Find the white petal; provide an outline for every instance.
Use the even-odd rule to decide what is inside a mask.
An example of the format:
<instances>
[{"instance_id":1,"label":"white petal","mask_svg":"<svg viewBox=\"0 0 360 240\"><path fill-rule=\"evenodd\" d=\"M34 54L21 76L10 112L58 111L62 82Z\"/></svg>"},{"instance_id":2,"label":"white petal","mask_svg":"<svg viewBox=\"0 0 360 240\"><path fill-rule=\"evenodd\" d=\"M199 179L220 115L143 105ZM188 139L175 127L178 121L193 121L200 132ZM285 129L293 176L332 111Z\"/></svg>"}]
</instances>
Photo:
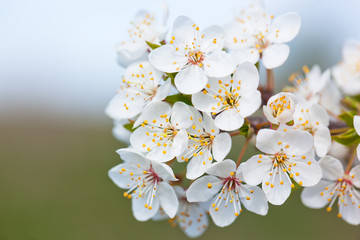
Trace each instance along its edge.
<instances>
[{"instance_id":1,"label":"white petal","mask_svg":"<svg viewBox=\"0 0 360 240\"><path fill-rule=\"evenodd\" d=\"M136 164L135 166L130 164L120 164L114 167L109 170L108 174L111 180L119 187L125 189L129 189L129 186L134 183L131 179L130 173L138 171ZM125 171L122 170L125 169Z\"/></svg>"},{"instance_id":2,"label":"white petal","mask_svg":"<svg viewBox=\"0 0 360 240\"><path fill-rule=\"evenodd\" d=\"M265 153L271 154L275 154L281 150L281 148L278 144L278 142L284 140L282 139L283 135L282 132L269 129L261 129L258 133L256 139L256 147L261 151Z\"/></svg>"},{"instance_id":3,"label":"white petal","mask_svg":"<svg viewBox=\"0 0 360 240\"><path fill-rule=\"evenodd\" d=\"M205 74L210 77L224 77L233 73L236 67L237 63L231 54L227 53L223 51L218 51L207 55L203 62Z\"/></svg>"},{"instance_id":4,"label":"white petal","mask_svg":"<svg viewBox=\"0 0 360 240\"><path fill-rule=\"evenodd\" d=\"M241 64L237 67L233 76L234 83L233 84L234 88L240 86L240 90L239 91L240 95L243 95L251 91L253 91L257 90L259 83L259 74L257 69L254 64L248 62L244 62L246 63Z\"/></svg>"},{"instance_id":5,"label":"white petal","mask_svg":"<svg viewBox=\"0 0 360 240\"><path fill-rule=\"evenodd\" d=\"M157 191L156 193L159 200L161 206L165 212L170 218L174 217L178 209L179 204L178 199L173 188L167 183L165 182L159 182L157 187Z\"/></svg>"},{"instance_id":6,"label":"white petal","mask_svg":"<svg viewBox=\"0 0 360 240\"><path fill-rule=\"evenodd\" d=\"M231 139L230 135L227 133L221 133L217 135L216 135L214 139L213 138L212 151L215 161L222 161L227 155L230 151L232 142Z\"/></svg>"},{"instance_id":7,"label":"white petal","mask_svg":"<svg viewBox=\"0 0 360 240\"><path fill-rule=\"evenodd\" d=\"M260 106L262 101L261 97L261 93L257 90L253 90L255 91L250 91L240 97L239 102L238 101L239 105L237 108L240 109L240 115L245 118L251 115L258 110Z\"/></svg>"},{"instance_id":8,"label":"white petal","mask_svg":"<svg viewBox=\"0 0 360 240\"><path fill-rule=\"evenodd\" d=\"M214 176L204 176L194 181L190 186L186 192L186 196L188 201L191 202L205 202L209 200L223 187L222 182L220 179ZM211 184L211 188L208 187L209 182Z\"/></svg>"},{"instance_id":9,"label":"white petal","mask_svg":"<svg viewBox=\"0 0 360 240\"><path fill-rule=\"evenodd\" d=\"M138 150L131 148L121 148L116 151L120 156L120 158L124 161L137 165L138 164L144 169L148 169L150 166L150 161L145 158Z\"/></svg>"},{"instance_id":10,"label":"white petal","mask_svg":"<svg viewBox=\"0 0 360 240\"><path fill-rule=\"evenodd\" d=\"M271 42L278 43L283 43L288 42L295 38L297 35L300 29L301 24L301 20L299 14L295 12L290 12L282 15L274 19L274 20L270 28L269 35L269 39Z\"/></svg>"},{"instance_id":11,"label":"white petal","mask_svg":"<svg viewBox=\"0 0 360 240\"><path fill-rule=\"evenodd\" d=\"M263 53L262 58L265 68L270 69L276 68L284 64L287 59L289 55L290 50L288 45L284 44L273 44L266 48Z\"/></svg>"},{"instance_id":12,"label":"white petal","mask_svg":"<svg viewBox=\"0 0 360 240\"><path fill-rule=\"evenodd\" d=\"M192 122L191 118L191 114L192 114L189 108L189 106L182 102L177 102L173 105L172 109L171 118L171 122L174 126L179 128L180 129L187 128L191 126Z\"/></svg>"},{"instance_id":13,"label":"white petal","mask_svg":"<svg viewBox=\"0 0 360 240\"><path fill-rule=\"evenodd\" d=\"M209 174L223 178L230 177L231 172L236 173L236 166L235 162L229 159L223 161L215 163L206 171Z\"/></svg>"},{"instance_id":14,"label":"white petal","mask_svg":"<svg viewBox=\"0 0 360 240\"><path fill-rule=\"evenodd\" d=\"M205 132L210 133L214 135L218 134L219 133L219 129L216 127L214 119L209 116L210 115L204 114L203 115L203 121L202 121Z\"/></svg>"},{"instance_id":15,"label":"white petal","mask_svg":"<svg viewBox=\"0 0 360 240\"><path fill-rule=\"evenodd\" d=\"M261 183L266 175L269 173L272 166L272 161L268 156L262 155L255 155L248 160L247 159L246 164L244 168L243 174L245 182L251 185L257 185Z\"/></svg>"},{"instance_id":16,"label":"white petal","mask_svg":"<svg viewBox=\"0 0 360 240\"><path fill-rule=\"evenodd\" d=\"M266 173L262 186L262 188L269 202L273 204L274 205L282 205L286 200L289 196L291 192L291 181L286 173L278 169L278 175L276 171L274 172L273 177ZM284 184L281 184L281 180L282 182Z\"/></svg>"},{"instance_id":17,"label":"white petal","mask_svg":"<svg viewBox=\"0 0 360 240\"><path fill-rule=\"evenodd\" d=\"M173 140L173 144L171 149L171 153L175 156L179 156L182 152L183 153L186 148L186 147L188 144L188 134L185 129L181 129L174 138Z\"/></svg>"},{"instance_id":18,"label":"white petal","mask_svg":"<svg viewBox=\"0 0 360 240\"><path fill-rule=\"evenodd\" d=\"M305 187L301 194L301 199L304 205L310 208L321 208L325 207L329 203L328 199L333 197L330 194L330 190L326 191L325 188L331 189L334 185L334 183L328 181L320 180L320 182L316 185L312 187Z\"/></svg>"},{"instance_id":19,"label":"white petal","mask_svg":"<svg viewBox=\"0 0 360 240\"><path fill-rule=\"evenodd\" d=\"M145 208L145 203L146 205L148 196L146 195L142 197L139 197L138 194L134 194L132 198L132 210L135 218L139 221L146 221L155 216L159 209L159 202L157 198L157 196L153 199L152 208L150 211L148 208Z\"/></svg>"},{"instance_id":20,"label":"white petal","mask_svg":"<svg viewBox=\"0 0 360 240\"><path fill-rule=\"evenodd\" d=\"M206 53L212 52L221 51L224 46L225 39L224 32L222 28L218 26L212 26L208 27L203 30L201 35L203 35L204 36L200 43L200 51Z\"/></svg>"},{"instance_id":21,"label":"white petal","mask_svg":"<svg viewBox=\"0 0 360 240\"><path fill-rule=\"evenodd\" d=\"M328 69L321 74L321 76L319 72L319 75L312 74L313 72L316 68L314 68L318 65L315 65L307 75L309 84L309 86L312 92L317 93L324 89L326 86L330 81L331 73L330 69ZM319 69L321 72L320 68Z\"/></svg>"},{"instance_id":22,"label":"white petal","mask_svg":"<svg viewBox=\"0 0 360 240\"><path fill-rule=\"evenodd\" d=\"M192 42L196 32L194 22L189 18L185 16L180 16L175 19L172 31L172 36L176 37L175 38L174 45L179 46L184 46Z\"/></svg>"},{"instance_id":23,"label":"white petal","mask_svg":"<svg viewBox=\"0 0 360 240\"><path fill-rule=\"evenodd\" d=\"M161 124L165 125L166 123L165 118L161 118L160 116L165 114L169 116L170 116L171 112L171 108L169 104L161 101L155 101L157 102L152 102L150 103L145 107L140 115L134 124L134 128L138 126L146 120L150 122L151 120L152 122L154 118L156 121L155 125L158 126Z\"/></svg>"},{"instance_id":24,"label":"white petal","mask_svg":"<svg viewBox=\"0 0 360 240\"><path fill-rule=\"evenodd\" d=\"M274 116L272 114L272 109L268 106L264 105L263 108L263 112L268 121L274 124L279 124L278 120L274 118Z\"/></svg>"},{"instance_id":25,"label":"white petal","mask_svg":"<svg viewBox=\"0 0 360 240\"><path fill-rule=\"evenodd\" d=\"M354 120L353 125L354 123L354 127L358 135L360 135L360 116L356 116L358 115L354 116Z\"/></svg>"},{"instance_id":26,"label":"white petal","mask_svg":"<svg viewBox=\"0 0 360 240\"><path fill-rule=\"evenodd\" d=\"M166 98L169 94L171 87L171 82L172 81L168 80L163 83L163 84L158 87L156 94L153 99L153 101L160 101Z\"/></svg>"},{"instance_id":27,"label":"white petal","mask_svg":"<svg viewBox=\"0 0 360 240\"><path fill-rule=\"evenodd\" d=\"M313 104L315 105L312 105L309 111L309 117L315 125L319 125L328 126L329 124L329 117L325 109L321 106L317 104Z\"/></svg>"},{"instance_id":28,"label":"white petal","mask_svg":"<svg viewBox=\"0 0 360 240\"><path fill-rule=\"evenodd\" d=\"M208 226L208 215L205 210L201 208L198 204L188 204L184 206L184 208L185 209L187 214L182 215L178 214L179 224L180 227L185 233L188 237L194 238L198 237L204 233ZM185 210L183 212L179 207L179 213L180 211L184 214Z\"/></svg>"},{"instance_id":29,"label":"white petal","mask_svg":"<svg viewBox=\"0 0 360 240\"><path fill-rule=\"evenodd\" d=\"M358 166L353 167L350 172L349 175L351 178L352 184L358 188L360 188L360 165L356 165Z\"/></svg>"},{"instance_id":30,"label":"white petal","mask_svg":"<svg viewBox=\"0 0 360 240\"><path fill-rule=\"evenodd\" d=\"M321 158L319 162L318 162L322 170L323 179L331 181L337 181L338 178L342 178L344 174L344 170L342 165L340 161L337 159L333 157L329 156L324 156L326 157Z\"/></svg>"},{"instance_id":31,"label":"white petal","mask_svg":"<svg viewBox=\"0 0 360 240\"><path fill-rule=\"evenodd\" d=\"M305 187L313 186L317 184L320 180L322 176L322 171L318 163L312 157L308 156L302 156L306 158L304 159L301 157L290 158L290 162L296 163L296 166L295 164L291 167L292 169L292 173L296 173L294 177L294 180L300 184L300 180L302 183L301 185Z\"/></svg>"},{"instance_id":32,"label":"white petal","mask_svg":"<svg viewBox=\"0 0 360 240\"><path fill-rule=\"evenodd\" d=\"M195 108L201 111L208 112L215 112L218 108L217 103L220 102L211 95L206 92L198 92L200 93L193 94L192 97L192 102Z\"/></svg>"},{"instance_id":33,"label":"white petal","mask_svg":"<svg viewBox=\"0 0 360 240\"><path fill-rule=\"evenodd\" d=\"M126 119L131 118L135 116L140 113L143 108L145 104L145 101L142 96L140 97L134 97L134 100L131 100L131 98L127 97L128 92L126 90L122 90L110 101L105 110L105 112L110 118L118 120L121 119ZM126 104L126 106L123 105Z\"/></svg>"},{"instance_id":34,"label":"white petal","mask_svg":"<svg viewBox=\"0 0 360 240\"><path fill-rule=\"evenodd\" d=\"M203 175L208 169L211 165L212 161L209 161L209 157L211 157L211 155L209 151L208 150L204 150L203 153L203 155L198 154L197 156L192 157L190 161L187 166L186 178L190 179L191 180L195 179Z\"/></svg>"},{"instance_id":35,"label":"white petal","mask_svg":"<svg viewBox=\"0 0 360 240\"><path fill-rule=\"evenodd\" d=\"M180 71L185 65L186 64L188 60L187 59L183 54L178 51L176 51L175 47L171 45L164 45L152 51L149 55L149 61L153 66L161 71L171 73Z\"/></svg>"},{"instance_id":36,"label":"white petal","mask_svg":"<svg viewBox=\"0 0 360 240\"><path fill-rule=\"evenodd\" d=\"M232 108L228 109L230 110L224 110L223 112L216 116L215 120L215 124L218 128L223 130L226 131L232 131L238 129L243 125L244 121L244 119L236 109Z\"/></svg>"},{"instance_id":37,"label":"white petal","mask_svg":"<svg viewBox=\"0 0 360 240\"><path fill-rule=\"evenodd\" d=\"M176 178L173 171L170 166L167 165L162 163L152 162L152 166L156 174L162 179L167 182L168 181L176 181L179 179L176 179Z\"/></svg>"},{"instance_id":38,"label":"white petal","mask_svg":"<svg viewBox=\"0 0 360 240\"><path fill-rule=\"evenodd\" d=\"M282 138L279 142L275 142L283 149L286 154L299 156L302 155L307 154L312 148L314 143L313 138L311 134L305 131L299 130L287 129L287 131L286 132L282 131ZM279 144L281 141L280 145Z\"/></svg>"},{"instance_id":39,"label":"white petal","mask_svg":"<svg viewBox=\"0 0 360 240\"><path fill-rule=\"evenodd\" d=\"M260 57L259 51L257 49L253 48L243 48L233 51L231 53L235 61L239 64L241 64L245 62L249 62L254 64L258 62Z\"/></svg>"},{"instance_id":40,"label":"white petal","mask_svg":"<svg viewBox=\"0 0 360 240\"><path fill-rule=\"evenodd\" d=\"M329 129L326 127L319 127L314 134L314 145L316 153L319 157L322 157L326 155L329 151L331 147L331 135Z\"/></svg>"},{"instance_id":41,"label":"white petal","mask_svg":"<svg viewBox=\"0 0 360 240\"><path fill-rule=\"evenodd\" d=\"M346 193L344 197L344 202L339 201L340 206L339 209L339 214L340 212L342 218L348 223L354 225L359 225L360 223L360 213L359 202L359 198L356 199L353 194L352 198L351 196L350 198L349 193Z\"/></svg>"},{"instance_id":42,"label":"white petal","mask_svg":"<svg viewBox=\"0 0 360 240\"><path fill-rule=\"evenodd\" d=\"M359 161L360 159L360 145L359 143L356 149L357 153L357 157Z\"/></svg>"},{"instance_id":43,"label":"white petal","mask_svg":"<svg viewBox=\"0 0 360 240\"><path fill-rule=\"evenodd\" d=\"M193 94L198 92L202 90L205 86L208 80L207 76L205 74L203 69L196 65L190 65L185 68L178 73L175 78L175 86L177 87L178 91L184 94Z\"/></svg>"},{"instance_id":44,"label":"white petal","mask_svg":"<svg viewBox=\"0 0 360 240\"><path fill-rule=\"evenodd\" d=\"M247 185L245 184L244 186L240 185L240 196L245 198L243 198L241 201L245 208L250 211L260 215L266 215L268 211L268 202L264 193L262 189L257 186L253 186ZM245 197L250 197L248 201Z\"/></svg>"},{"instance_id":45,"label":"white petal","mask_svg":"<svg viewBox=\"0 0 360 240\"><path fill-rule=\"evenodd\" d=\"M120 141L129 145L130 143L130 137L132 132L125 128L123 122L120 122L116 120L114 122L114 126L112 129L112 133L115 138Z\"/></svg>"},{"instance_id":46,"label":"white petal","mask_svg":"<svg viewBox=\"0 0 360 240\"><path fill-rule=\"evenodd\" d=\"M228 202L228 204L226 204L226 201L222 200L220 204L217 206L218 210L216 212L214 207L210 207L209 211L213 221L215 225L216 225L220 227L224 227L229 225L234 222L234 221L236 218L235 214L235 210L233 206L233 203ZM218 197L218 195L210 202L214 203Z\"/></svg>"}]
</instances>

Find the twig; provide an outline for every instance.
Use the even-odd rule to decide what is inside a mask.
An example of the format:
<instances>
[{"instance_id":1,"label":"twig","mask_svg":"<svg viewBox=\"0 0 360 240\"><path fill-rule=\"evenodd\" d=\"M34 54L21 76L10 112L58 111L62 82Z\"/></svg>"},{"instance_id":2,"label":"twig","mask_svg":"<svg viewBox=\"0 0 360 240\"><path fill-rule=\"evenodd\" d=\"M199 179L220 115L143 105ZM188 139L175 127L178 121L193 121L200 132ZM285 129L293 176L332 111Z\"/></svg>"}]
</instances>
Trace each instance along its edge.
<instances>
[{"instance_id":1,"label":"twig","mask_svg":"<svg viewBox=\"0 0 360 240\"><path fill-rule=\"evenodd\" d=\"M340 128L330 129L331 136L332 135L333 135L345 132L346 131L350 129L347 127L343 127L345 128Z\"/></svg>"},{"instance_id":2,"label":"twig","mask_svg":"<svg viewBox=\"0 0 360 240\"><path fill-rule=\"evenodd\" d=\"M266 90L270 92L273 92L275 86L274 75L273 71L272 69L268 69L266 70L267 78L267 88Z\"/></svg>"},{"instance_id":3,"label":"twig","mask_svg":"<svg viewBox=\"0 0 360 240\"><path fill-rule=\"evenodd\" d=\"M352 153L345 172L346 173L348 174L349 173L352 166L354 160L356 156L357 150L355 146L352 151Z\"/></svg>"},{"instance_id":4,"label":"twig","mask_svg":"<svg viewBox=\"0 0 360 240\"><path fill-rule=\"evenodd\" d=\"M238 167L240 163L245 152L247 148L251 138L249 138L251 137L247 138L241 152L239 156L236 164L237 164Z\"/></svg>"}]
</instances>

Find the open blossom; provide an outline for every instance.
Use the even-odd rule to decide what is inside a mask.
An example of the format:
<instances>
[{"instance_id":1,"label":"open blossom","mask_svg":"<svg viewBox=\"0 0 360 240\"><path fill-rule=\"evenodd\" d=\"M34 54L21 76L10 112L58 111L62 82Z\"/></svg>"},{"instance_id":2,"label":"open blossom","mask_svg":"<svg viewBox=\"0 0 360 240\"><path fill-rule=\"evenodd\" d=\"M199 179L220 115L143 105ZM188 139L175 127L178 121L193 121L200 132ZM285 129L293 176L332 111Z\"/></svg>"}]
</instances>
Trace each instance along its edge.
<instances>
[{"instance_id":1,"label":"open blossom","mask_svg":"<svg viewBox=\"0 0 360 240\"><path fill-rule=\"evenodd\" d=\"M268 210L268 206L266 198L262 190L256 186L251 186L243 183L244 179L243 177L244 163L237 168L235 162L229 159L214 164L207 170L208 176L204 176L194 181L190 186L186 193L187 199L190 202L205 202L211 200L210 215L217 226L224 227L230 225L242 211L241 204L243 204L246 209L260 215L266 215Z\"/></svg>"},{"instance_id":2,"label":"open blossom","mask_svg":"<svg viewBox=\"0 0 360 240\"><path fill-rule=\"evenodd\" d=\"M222 78L210 78L203 91L193 95L192 98L192 102L197 109L204 112L210 113L215 116L215 125L219 128L226 131L230 131L238 129L243 125L244 119L252 114L257 110L258 110L261 104L261 93L257 90L259 83L259 75L255 66L250 63L243 63L237 67L233 76L229 76Z\"/></svg>"},{"instance_id":3,"label":"open blossom","mask_svg":"<svg viewBox=\"0 0 360 240\"><path fill-rule=\"evenodd\" d=\"M129 38L119 43L116 49L118 56L118 62L123 66L127 66L132 63L139 61L146 60L148 55L149 48L146 41L153 43L159 43L164 40L167 32L165 26L160 26L156 24L154 15L149 13L145 11L139 11L136 15L134 19L131 23L131 28L128 29Z\"/></svg>"},{"instance_id":4,"label":"open blossom","mask_svg":"<svg viewBox=\"0 0 360 240\"><path fill-rule=\"evenodd\" d=\"M132 118L139 114L148 103L165 99L170 91L171 84L170 80L166 81L161 84L159 83L162 79L162 73L158 71L147 62L139 62L131 65L126 69L123 84L120 88L116 96L109 103L105 111L110 117L117 120L120 119L125 119Z\"/></svg>"},{"instance_id":5,"label":"open blossom","mask_svg":"<svg viewBox=\"0 0 360 240\"><path fill-rule=\"evenodd\" d=\"M286 43L294 39L300 30L301 22L300 16L294 12L286 13L278 17L273 20L274 16L268 13L263 8L256 8L254 9L246 10L233 23L229 24L225 27L226 37L226 48L232 51L233 56L237 59L238 63L241 63L247 61L254 63L258 62L260 58L267 69L272 69L280 66L287 60L290 51L289 47Z\"/></svg>"},{"instance_id":6,"label":"open blossom","mask_svg":"<svg viewBox=\"0 0 360 240\"><path fill-rule=\"evenodd\" d=\"M109 176L117 186L123 189L128 189L128 191L124 192L124 196L132 200L132 208L135 218L140 221L145 221L155 216L160 208L171 218L174 217L178 209L179 204L174 190L168 181L177 181L172 170L168 165L151 161L146 158L140 153L133 149L119 149L117 152L125 162L114 167L109 172Z\"/></svg>"},{"instance_id":7,"label":"open blossom","mask_svg":"<svg viewBox=\"0 0 360 240\"><path fill-rule=\"evenodd\" d=\"M354 116L354 118L353 122L356 133L360 136L360 116ZM360 143L357 147L357 155L359 161L360 159Z\"/></svg>"},{"instance_id":8,"label":"open blossom","mask_svg":"<svg viewBox=\"0 0 360 240\"><path fill-rule=\"evenodd\" d=\"M191 113L187 105L181 102L176 102L172 108L169 104L159 101L148 104L134 124L134 128L140 125L133 133L130 138L130 142L133 147L143 152L147 152L146 157L152 160L160 162L166 162L181 154L186 148L188 141L188 135L186 129L191 126L192 122L191 118Z\"/></svg>"},{"instance_id":9,"label":"open blossom","mask_svg":"<svg viewBox=\"0 0 360 240\"><path fill-rule=\"evenodd\" d=\"M297 104L296 110L294 114L294 123L293 128L303 130L308 132L312 134L314 138L314 147L316 154L320 157L325 156L329 151L331 147L331 136L329 128L328 129L329 123L329 116L324 108L317 104L310 104L304 101L302 101Z\"/></svg>"},{"instance_id":10,"label":"open blossom","mask_svg":"<svg viewBox=\"0 0 360 240\"><path fill-rule=\"evenodd\" d=\"M338 198L337 204L339 207L338 217L343 218L348 224L359 225L360 223L360 191L356 188L360 188L360 165L353 167L350 172L345 172L341 163L338 159L329 156L325 156L319 162L323 173L323 177L317 185L310 187L304 189L301 195L301 199L305 206L312 208L323 208L328 204L327 211L331 211L333 205Z\"/></svg>"},{"instance_id":11,"label":"open blossom","mask_svg":"<svg viewBox=\"0 0 360 240\"><path fill-rule=\"evenodd\" d=\"M298 72L294 73L289 77L289 81L294 84L294 88L290 88L295 95L298 95L303 98L312 103L319 103L322 93L323 89L326 87L330 80L330 69L325 70L322 74L320 67L318 65L314 65L311 70L305 65L303 68L304 75Z\"/></svg>"},{"instance_id":12,"label":"open blossom","mask_svg":"<svg viewBox=\"0 0 360 240\"><path fill-rule=\"evenodd\" d=\"M280 92L269 99L266 106L263 106L263 111L265 116L268 120L270 122L273 124L277 125L284 124L290 124L293 120L293 115L295 111L296 103L298 101L297 99L293 94L289 93Z\"/></svg>"},{"instance_id":13,"label":"open blossom","mask_svg":"<svg viewBox=\"0 0 360 240\"><path fill-rule=\"evenodd\" d=\"M360 41L353 39L348 39L345 44L342 51L342 58L343 56L342 62L337 65L333 67L332 72L338 86L342 89L345 94L350 95L355 95L360 94Z\"/></svg>"},{"instance_id":14,"label":"open blossom","mask_svg":"<svg viewBox=\"0 0 360 240\"><path fill-rule=\"evenodd\" d=\"M191 94L196 93L203 89L208 81L208 77L223 77L230 74L234 71L236 64L231 55L222 50L224 43L224 35L223 31L220 27L216 26L209 27L201 31L197 25L190 19L184 16L180 16L175 20L170 44L164 45L152 51L149 56L149 60L152 65L163 72L171 73L178 72L175 78L175 85L180 92L186 94Z\"/></svg>"},{"instance_id":15,"label":"open blossom","mask_svg":"<svg viewBox=\"0 0 360 240\"><path fill-rule=\"evenodd\" d=\"M179 207L176 216L172 221L172 223L177 224L188 237L194 238L198 237L203 234L209 225L208 220L208 216L207 212L208 208L208 203L192 203L188 202L186 198L186 194L183 188L179 186L175 186L174 189L178 198L179 202Z\"/></svg>"},{"instance_id":16,"label":"open blossom","mask_svg":"<svg viewBox=\"0 0 360 240\"><path fill-rule=\"evenodd\" d=\"M194 179L203 175L210 166L214 159L217 161L222 161L230 151L231 147L231 138L229 134L225 132L220 133L219 129L215 126L214 121L211 117L205 114L201 114L195 109L191 107L190 109L192 113L191 119L193 123L191 127L187 129L189 137L188 145L184 152L177 157L178 161L183 162L189 162L187 165L186 177L189 179Z\"/></svg>"},{"instance_id":17,"label":"open blossom","mask_svg":"<svg viewBox=\"0 0 360 240\"><path fill-rule=\"evenodd\" d=\"M321 169L310 153L313 146L313 138L308 132L297 130L276 131L268 129L259 130L256 140L256 147L267 155L262 154L251 157L246 163L244 170L244 178L247 183L251 185L257 185L262 183L262 188L269 202L275 205L280 205L284 203L289 196L294 185L291 180L291 178L301 186L312 186L318 183L322 175Z\"/></svg>"}]
</instances>

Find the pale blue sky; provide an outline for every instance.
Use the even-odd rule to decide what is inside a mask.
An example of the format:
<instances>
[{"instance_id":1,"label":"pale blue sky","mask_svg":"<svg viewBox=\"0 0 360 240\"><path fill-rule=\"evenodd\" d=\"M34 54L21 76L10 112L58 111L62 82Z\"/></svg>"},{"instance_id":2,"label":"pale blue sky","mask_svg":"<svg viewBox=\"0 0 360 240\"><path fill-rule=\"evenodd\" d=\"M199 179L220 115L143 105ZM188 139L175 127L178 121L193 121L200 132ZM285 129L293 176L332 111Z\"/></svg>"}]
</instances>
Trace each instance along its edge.
<instances>
[{"instance_id":1,"label":"pale blue sky","mask_svg":"<svg viewBox=\"0 0 360 240\"><path fill-rule=\"evenodd\" d=\"M122 70L116 63L115 44L125 37L129 22L139 9L147 9L161 17L163 0L143 0L121 1L117 0L0 0L0 107L1 115L13 113L27 107L54 113L103 114L103 108L116 91L120 82ZM360 39L359 16L360 1L352 0L339 1L335 0L264 0L266 7L276 15L289 11L297 11L301 15L303 24L298 37L290 44L291 52L288 61L275 72L278 79L285 80L290 73L299 69L305 64L311 65L317 63L324 68L331 66L340 60L341 47L346 38L352 37ZM202 27L214 24L222 25L234 17L244 1L226 0L167 0L170 12L169 26L178 15L186 15L190 17Z\"/></svg>"}]
</instances>

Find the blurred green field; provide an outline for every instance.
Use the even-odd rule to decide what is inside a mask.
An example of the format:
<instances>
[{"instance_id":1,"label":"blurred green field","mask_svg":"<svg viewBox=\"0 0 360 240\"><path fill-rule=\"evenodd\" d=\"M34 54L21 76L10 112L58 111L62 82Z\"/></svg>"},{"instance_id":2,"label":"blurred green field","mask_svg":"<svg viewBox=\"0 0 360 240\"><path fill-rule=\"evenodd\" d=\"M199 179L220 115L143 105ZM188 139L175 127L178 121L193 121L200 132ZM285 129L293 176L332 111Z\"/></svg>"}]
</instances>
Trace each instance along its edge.
<instances>
[{"instance_id":1,"label":"blurred green field","mask_svg":"<svg viewBox=\"0 0 360 240\"><path fill-rule=\"evenodd\" d=\"M150 239L187 239L180 229L171 227L167 221L159 222L150 221L145 223L138 222L132 217L131 202L122 196L123 191L117 188L107 177L107 171L113 166L121 162L115 150L122 146L111 136L111 120L92 120L91 123L84 121L67 119L69 120L46 121L32 120L4 121L0 122L1 155L0 178L0 240L47 240ZM297 190L282 207L271 206L268 215L263 217L244 211L234 224L224 229L216 227L212 224L200 239L217 239L226 237L235 239L328 239L360 239L360 228L349 225L336 217L337 211L328 213L324 210L310 210L301 205ZM241 148L239 137L234 144L234 151L229 155L235 159ZM244 157L251 156L249 152Z\"/></svg>"}]
</instances>

